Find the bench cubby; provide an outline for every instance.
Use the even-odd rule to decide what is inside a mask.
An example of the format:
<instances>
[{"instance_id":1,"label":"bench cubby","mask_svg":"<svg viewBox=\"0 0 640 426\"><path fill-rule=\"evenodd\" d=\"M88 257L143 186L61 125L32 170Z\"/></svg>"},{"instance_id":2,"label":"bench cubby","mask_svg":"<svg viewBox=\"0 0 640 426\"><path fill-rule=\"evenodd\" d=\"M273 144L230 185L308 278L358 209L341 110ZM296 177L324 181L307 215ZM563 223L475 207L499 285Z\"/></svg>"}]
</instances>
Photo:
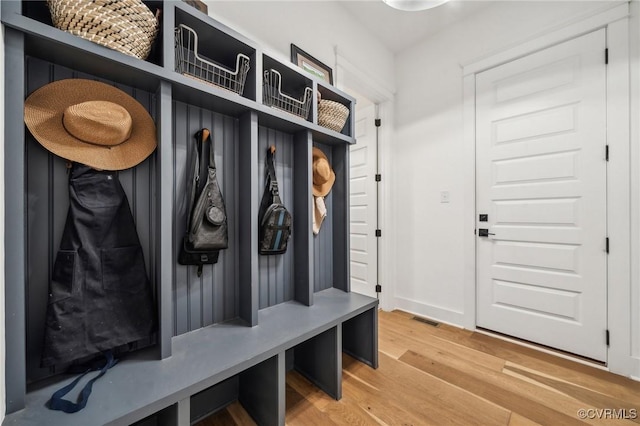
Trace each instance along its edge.
<instances>
[{"instance_id":1,"label":"bench cubby","mask_svg":"<svg viewBox=\"0 0 640 426\"><path fill-rule=\"evenodd\" d=\"M2 2L0 12L5 31L5 104L5 171L6 175L5 216L6 288L6 363L7 415L2 425L82 425L93 424L188 425L237 400L259 424L285 424L285 370L293 367L334 398L341 398L341 351L377 368L377 300L349 292L349 145L355 143L350 120L341 134L318 125L315 105L305 120L263 104L262 77L265 69L277 69L294 85L312 87L314 105L319 92L354 109L354 98L288 64L248 39L184 3L173 1L144 2L153 9L161 9L161 30L149 60L144 61L116 52L52 27L45 1ZM35 141L23 124L24 98L39 87L65 78L88 78L114 85L139 100L156 122L158 149L138 167L117 173L132 208L157 306L159 329L153 341L138 342L104 378L96 383L87 408L71 415L46 409L46 402L54 391L73 379L63 369L39 368L49 281L65 220L68 203L66 164ZM221 253L218 264L205 266L199 278L194 267L178 265L177 258L186 220L186 166L194 133L205 126L212 131L218 175L229 218L229 248ZM194 28L207 46L207 57L226 64L235 53L249 56L251 67L242 96L175 72L174 27L180 23ZM257 213L264 188L264 158L269 145L276 145L276 171L283 199L293 215L294 228L286 255L259 256ZM317 145L326 153L337 177L327 201L329 215L319 236L312 235L312 148Z\"/></svg>"}]
</instances>

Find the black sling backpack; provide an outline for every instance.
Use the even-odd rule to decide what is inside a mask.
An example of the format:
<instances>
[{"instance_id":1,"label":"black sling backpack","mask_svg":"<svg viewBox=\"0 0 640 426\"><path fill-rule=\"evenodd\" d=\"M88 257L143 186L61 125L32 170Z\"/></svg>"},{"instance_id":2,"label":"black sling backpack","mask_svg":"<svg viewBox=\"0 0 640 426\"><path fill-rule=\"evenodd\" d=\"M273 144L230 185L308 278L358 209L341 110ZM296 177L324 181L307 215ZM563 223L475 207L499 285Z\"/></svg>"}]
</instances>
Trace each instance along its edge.
<instances>
[{"instance_id":1,"label":"black sling backpack","mask_svg":"<svg viewBox=\"0 0 640 426\"><path fill-rule=\"evenodd\" d=\"M202 275L202 265L207 264L214 264L218 262L219 250L228 248L228 235L226 210L223 198L217 180L213 143L209 130L205 128L196 133L193 158L192 179L189 183L189 202L187 216L187 227L178 259L179 263L183 265L198 265L198 276ZM209 156L205 156L206 150L204 144L209 140ZM204 168L206 172L204 182L201 182L201 173Z\"/></svg>"},{"instance_id":2,"label":"black sling backpack","mask_svg":"<svg viewBox=\"0 0 640 426\"><path fill-rule=\"evenodd\" d=\"M274 255L286 252L288 241L291 233L292 225L292 217L290 213L282 203L279 193L274 164L275 145L268 148L266 156L265 179L265 189L261 202L259 212L259 253L263 255Z\"/></svg>"}]
</instances>

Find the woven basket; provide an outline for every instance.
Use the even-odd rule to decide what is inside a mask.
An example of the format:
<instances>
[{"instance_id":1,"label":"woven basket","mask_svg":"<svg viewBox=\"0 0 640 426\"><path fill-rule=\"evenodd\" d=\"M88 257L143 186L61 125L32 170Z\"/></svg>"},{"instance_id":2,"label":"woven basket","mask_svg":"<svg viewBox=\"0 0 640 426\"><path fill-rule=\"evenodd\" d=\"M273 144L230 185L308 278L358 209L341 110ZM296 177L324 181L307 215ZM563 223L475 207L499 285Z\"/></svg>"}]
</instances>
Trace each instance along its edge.
<instances>
[{"instance_id":1,"label":"woven basket","mask_svg":"<svg viewBox=\"0 0 640 426\"><path fill-rule=\"evenodd\" d=\"M157 18L141 0L47 0L53 23L55 27L98 44L141 59L146 59L150 52L152 44L158 32L159 24Z\"/></svg>"},{"instance_id":2,"label":"woven basket","mask_svg":"<svg viewBox=\"0 0 640 426\"><path fill-rule=\"evenodd\" d=\"M321 99L318 103L318 124L333 130L337 132L341 132L349 115L349 109L340 103L333 101Z\"/></svg>"}]
</instances>

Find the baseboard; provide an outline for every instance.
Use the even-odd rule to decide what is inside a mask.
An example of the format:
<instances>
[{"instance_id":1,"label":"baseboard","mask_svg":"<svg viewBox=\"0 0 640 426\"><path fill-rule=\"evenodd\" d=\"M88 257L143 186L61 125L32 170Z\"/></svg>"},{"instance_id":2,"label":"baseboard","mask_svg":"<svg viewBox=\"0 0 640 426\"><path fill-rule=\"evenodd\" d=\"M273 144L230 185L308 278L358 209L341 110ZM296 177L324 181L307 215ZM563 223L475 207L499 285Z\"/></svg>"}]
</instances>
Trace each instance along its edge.
<instances>
[{"instance_id":1,"label":"baseboard","mask_svg":"<svg viewBox=\"0 0 640 426\"><path fill-rule=\"evenodd\" d=\"M464 327L465 321L464 313L457 311L423 303L396 296L395 299L395 308L401 310L420 316L459 327Z\"/></svg>"}]
</instances>

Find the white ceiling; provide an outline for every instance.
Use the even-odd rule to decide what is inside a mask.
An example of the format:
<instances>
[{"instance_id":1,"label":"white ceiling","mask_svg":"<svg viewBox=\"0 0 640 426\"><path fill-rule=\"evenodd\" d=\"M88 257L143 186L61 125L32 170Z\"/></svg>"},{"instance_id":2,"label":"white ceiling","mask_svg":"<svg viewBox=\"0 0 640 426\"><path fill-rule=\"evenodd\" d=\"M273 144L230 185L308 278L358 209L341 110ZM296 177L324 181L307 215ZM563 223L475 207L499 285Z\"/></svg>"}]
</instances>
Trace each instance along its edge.
<instances>
[{"instance_id":1,"label":"white ceiling","mask_svg":"<svg viewBox=\"0 0 640 426\"><path fill-rule=\"evenodd\" d=\"M453 22L461 20L495 3L491 1L467 0L452 0L438 7L424 11L408 12L396 10L388 6L381 0L367 0L365 1L340 1L342 5L353 18L364 26L372 33L392 52L397 53L412 45L441 30Z\"/></svg>"}]
</instances>

